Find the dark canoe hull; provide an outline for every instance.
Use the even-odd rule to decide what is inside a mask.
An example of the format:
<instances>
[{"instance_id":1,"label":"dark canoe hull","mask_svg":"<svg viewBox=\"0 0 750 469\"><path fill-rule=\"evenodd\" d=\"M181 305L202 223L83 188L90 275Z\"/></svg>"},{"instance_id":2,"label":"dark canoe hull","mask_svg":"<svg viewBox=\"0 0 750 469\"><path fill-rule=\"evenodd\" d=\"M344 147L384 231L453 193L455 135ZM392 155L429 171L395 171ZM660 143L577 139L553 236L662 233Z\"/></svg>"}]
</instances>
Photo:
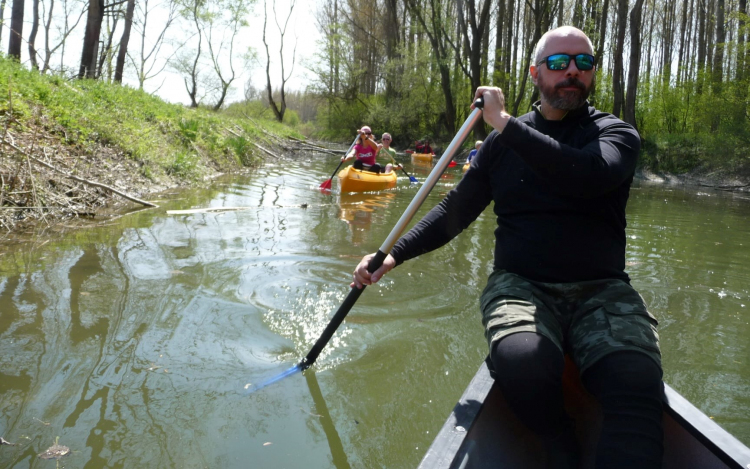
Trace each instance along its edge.
<instances>
[{"instance_id":1,"label":"dark canoe hull","mask_svg":"<svg viewBox=\"0 0 750 469\"><path fill-rule=\"evenodd\" d=\"M419 469L462 469L481 468L532 469L545 467L545 455L538 440L512 415L485 364L483 363L421 462ZM750 469L750 449L720 427L670 387L665 384L664 439L665 451L663 469L715 468ZM583 468L593 468L596 441L601 425L601 415L594 400L582 387L575 371L567 363L564 381L566 409L576 419L576 433L583 450Z\"/></svg>"}]
</instances>

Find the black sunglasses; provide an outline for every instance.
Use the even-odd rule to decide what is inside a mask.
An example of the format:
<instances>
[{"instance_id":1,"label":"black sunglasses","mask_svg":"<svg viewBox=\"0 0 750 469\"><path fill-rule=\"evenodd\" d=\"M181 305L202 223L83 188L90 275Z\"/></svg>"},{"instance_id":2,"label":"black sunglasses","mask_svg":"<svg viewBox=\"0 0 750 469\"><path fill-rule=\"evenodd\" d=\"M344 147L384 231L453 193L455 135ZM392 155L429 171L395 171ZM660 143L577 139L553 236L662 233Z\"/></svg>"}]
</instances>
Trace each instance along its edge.
<instances>
[{"instance_id":1,"label":"black sunglasses","mask_svg":"<svg viewBox=\"0 0 750 469\"><path fill-rule=\"evenodd\" d=\"M557 71L566 70L569 66L571 59L574 59L577 68L582 71L592 70L595 64L595 57L589 54L581 54L573 55L560 53L551 55L542 60L536 64L539 65L546 62L547 69Z\"/></svg>"}]
</instances>

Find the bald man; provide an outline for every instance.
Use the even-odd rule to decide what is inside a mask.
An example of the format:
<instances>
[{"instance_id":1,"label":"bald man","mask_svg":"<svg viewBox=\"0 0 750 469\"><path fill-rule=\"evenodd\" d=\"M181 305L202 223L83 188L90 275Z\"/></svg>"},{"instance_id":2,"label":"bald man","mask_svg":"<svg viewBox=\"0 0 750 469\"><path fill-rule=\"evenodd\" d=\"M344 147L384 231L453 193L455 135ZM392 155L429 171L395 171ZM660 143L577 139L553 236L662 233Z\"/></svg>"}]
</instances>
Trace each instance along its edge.
<instances>
[{"instance_id":1,"label":"bald man","mask_svg":"<svg viewBox=\"0 0 750 469\"><path fill-rule=\"evenodd\" d=\"M596 74L592 44L583 32L567 25L545 33L537 44L529 74L541 97L530 113L516 118L506 112L504 95L500 88L479 87L475 96L484 98L483 119L494 128L458 185L396 244L380 269L371 274L365 269L372 255L366 256L355 269L352 286L370 285L400 263L443 246L473 222L492 201L497 220L494 269L479 300L492 365L503 394L514 412L545 444L549 468L577 468L580 458L573 423L564 410L561 379L566 353L579 368L584 385L600 402L605 417L596 457L596 468L660 468L663 449L661 419L662 371L656 319L649 313L643 299L632 287L625 269L625 211L641 141L635 129L612 115L592 108L587 101Z\"/></svg>"}]
</instances>

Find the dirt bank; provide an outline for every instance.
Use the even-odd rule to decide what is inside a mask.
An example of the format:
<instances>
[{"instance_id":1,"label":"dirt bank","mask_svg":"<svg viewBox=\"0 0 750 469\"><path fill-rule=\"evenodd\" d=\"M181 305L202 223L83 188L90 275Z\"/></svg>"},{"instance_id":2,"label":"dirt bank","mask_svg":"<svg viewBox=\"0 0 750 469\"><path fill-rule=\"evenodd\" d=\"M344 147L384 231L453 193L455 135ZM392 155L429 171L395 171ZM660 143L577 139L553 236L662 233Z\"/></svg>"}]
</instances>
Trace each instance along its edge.
<instances>
[{"instance_id":1,"label":"dirt bank","mask_svg":"<svg viewBox=\"0 0 750 469\"><path fill-rule=\"evenodd\" d=\"M678 175L661 173L651 171L647 168L642 168L637 171L635 178L652 182L663 183L669 185L681 185L707 187L719 190L727 191L750 192L750 170L728 171L730 170L715 170L697 169L692 172Z\"/></svg>"},{"instance_id":2,"label":"dirt bank","mask_svg":"<svg viewBox=\"0 0 750 469\"><path fill-rule=\"evenodd\" d=\"M98 143L85 146L66 145L61 137L42 128L32 129L7 129L0 145L0 241L16 234L44 230L65 220L84 217L94 217L104 209L116 209L123 206L144 205L125 196L148 203L148 196L172 187L201 183L201 181L187 180L167 174L155 174L142 164L127 157L121 150ZM209 179L220 172L210 161L205 161L204 179Z\"/></svg>"}]
</instances>

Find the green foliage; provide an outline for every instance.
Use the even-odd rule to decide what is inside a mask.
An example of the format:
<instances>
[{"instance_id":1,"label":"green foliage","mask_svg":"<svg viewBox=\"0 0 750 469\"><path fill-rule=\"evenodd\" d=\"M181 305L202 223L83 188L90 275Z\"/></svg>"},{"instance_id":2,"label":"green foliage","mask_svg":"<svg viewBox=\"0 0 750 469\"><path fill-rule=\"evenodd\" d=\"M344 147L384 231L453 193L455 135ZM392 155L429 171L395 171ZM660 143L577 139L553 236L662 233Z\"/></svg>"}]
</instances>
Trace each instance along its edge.
<instances>
[{"instance_id":1,"label":"green foliage","mask_svg":"<svg viewBox=\"0 0 750 469\"><path fill-rule=\"evenodd\" d=\"M0 116L13 114L13 119L21 124L32 121L45 126L60 137L60 144L88 146L96 143L115 146L121 149L125 155L142 163L141 170L148 178L157 179L163 175L170 175L188 179L200 176L209 162L212 166L227 169L240 164L255 164L259 161L248 146L248 139L259 134L256 128L259 124L280 135L299 135L288 128L266 120L261 116L253 123L241 112L216 112L203 108L192 109L181 105L168 103L143 91L124 86L93 80L68 80L62 76L41 75L35 71L27 70L15 61L0 57ZM226 129L243 129L245 136L239 139Z\"/></svg>"},{"instance_id":2,"label":"green foliage","mask_svg":"<svg viewBox=\"0 0 750 469\"><path fill-rule=\"evenodd\" d=\"M746 148L750 142L750 122L746 113L748 102L748 82L739 80L725 84L715 92L708 85L708 76L699 76L697 80L683 82L676 84L659 79L649 82L644 79L641 83L637 109L638 128L645 142L642 158L642 163L655 170L679 173L699 168L721 168L726 169L737 168L748 165Z\"/></svg>"},{"instance_id":3,"label":"green foliage","mask_svg":"<svg viewBox=\"0 0 750 469\"><path fill-rule=\"evenodd\" d=\"M172 163L166 168L167 174L178 176L184 178L192 178L196 173L196 169L200 163L197 155L186 152L179 152L174 155Z\"/></svg>"},{"instance_id":4,"label":"green foliage","mask_svg":"<svg viewBox=\"0 0 750 469\"><path fill-rule=\"evenodd\" d=\"M283 120L284 124L285 124L293 128L299 125L300 120L298 113L292 110L287 108L285 111Z\"/></svg>"},{"instance_id":5,"label":"green foliage","mask_svg":"<svg viewBox=\"0 0 750 469\"><path fill-rule=\"evenodd\" d=\"M183 137L189 142L195 142L199 134L199 121L195 119L188 119L182 118L178 123L179 130Z\"/></svg>"}]
</instances>

